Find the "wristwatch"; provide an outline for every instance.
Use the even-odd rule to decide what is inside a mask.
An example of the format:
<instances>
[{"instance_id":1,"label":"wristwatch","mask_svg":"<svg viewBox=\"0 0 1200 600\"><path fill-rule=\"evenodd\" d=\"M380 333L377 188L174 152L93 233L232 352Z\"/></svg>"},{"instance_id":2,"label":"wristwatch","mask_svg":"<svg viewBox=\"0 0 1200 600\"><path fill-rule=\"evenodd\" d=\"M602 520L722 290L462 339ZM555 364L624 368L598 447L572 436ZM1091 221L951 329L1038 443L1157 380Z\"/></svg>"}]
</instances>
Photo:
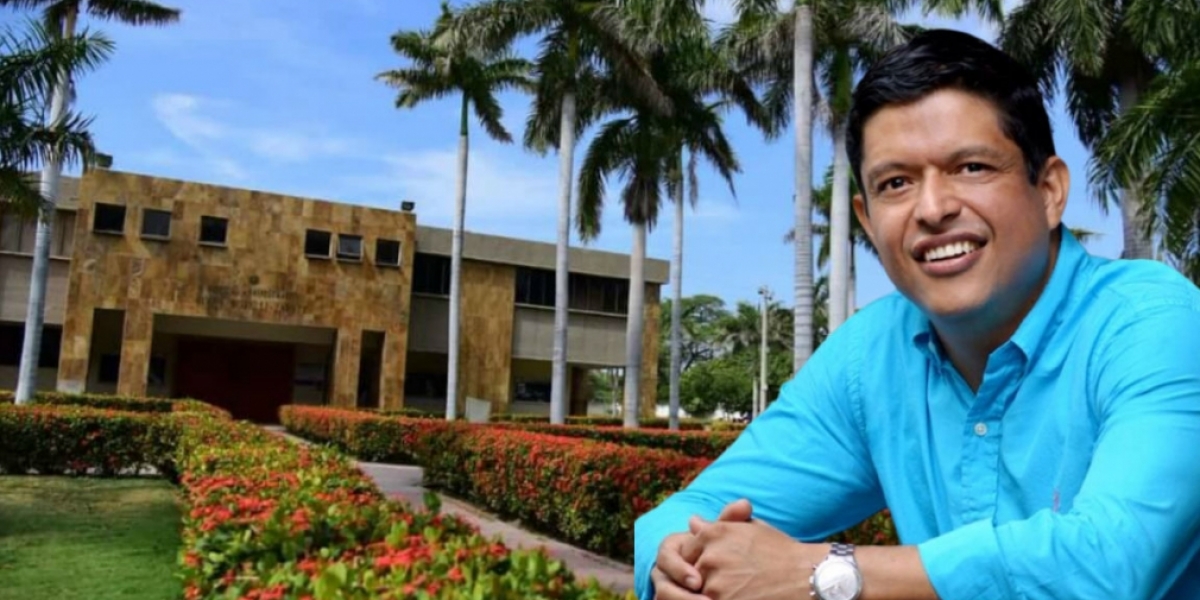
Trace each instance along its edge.
<instances>
[{"instance_id":1,"label":"wristwatch","mask_svg":"<svg viewBox=\"0 0 1200 600\"><path fill-rule=\"evenodd\" d=\"M862 576L854 556L854 545L834 543L827 558L814 567L814 571L810 579L810 595L818 600L856 600L860 597L863 585Z\"/></svg>"}]
</instances>

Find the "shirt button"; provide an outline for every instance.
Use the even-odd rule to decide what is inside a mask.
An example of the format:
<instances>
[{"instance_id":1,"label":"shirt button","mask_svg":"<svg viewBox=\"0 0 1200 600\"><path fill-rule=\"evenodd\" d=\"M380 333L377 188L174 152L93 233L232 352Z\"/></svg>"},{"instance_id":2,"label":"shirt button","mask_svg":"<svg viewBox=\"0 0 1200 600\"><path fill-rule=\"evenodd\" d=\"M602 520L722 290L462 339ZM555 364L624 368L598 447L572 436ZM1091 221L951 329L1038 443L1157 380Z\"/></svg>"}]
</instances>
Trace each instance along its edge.
<instances>
[{"instance_id":1,"label":"shirt button","mask_svg":"<svg viewBox=\"0 0 1200 600\"><path fill-rule=\"evenodd\" d=\"M986 424L982 422L978 422L974 427L974 431L976 435L981 437L986 435L988 431L988 428Z\"/></svg>"}]
</instances>

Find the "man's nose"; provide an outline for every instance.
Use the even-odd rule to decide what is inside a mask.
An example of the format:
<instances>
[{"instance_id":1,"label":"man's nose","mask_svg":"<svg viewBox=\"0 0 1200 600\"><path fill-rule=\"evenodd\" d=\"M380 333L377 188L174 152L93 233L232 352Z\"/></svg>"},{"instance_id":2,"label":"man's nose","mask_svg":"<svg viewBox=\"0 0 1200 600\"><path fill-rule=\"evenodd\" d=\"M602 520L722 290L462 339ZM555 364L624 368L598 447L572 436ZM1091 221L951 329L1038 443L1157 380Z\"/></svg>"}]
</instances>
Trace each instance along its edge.
<instances>
[{"instance_id":1,"label":"man's nose","mask_svg":"<svg viewBox=\"0 0 1200 600\"><path fill-rule=\"evenodd\" d=\"M914 211L914 217L923 225L935 229L940 227L960 214L962 207L962 202L957 198L955 187L940 174L930 174L923 178L918 191L917 205Z\"/></svg>"}]
</instances>

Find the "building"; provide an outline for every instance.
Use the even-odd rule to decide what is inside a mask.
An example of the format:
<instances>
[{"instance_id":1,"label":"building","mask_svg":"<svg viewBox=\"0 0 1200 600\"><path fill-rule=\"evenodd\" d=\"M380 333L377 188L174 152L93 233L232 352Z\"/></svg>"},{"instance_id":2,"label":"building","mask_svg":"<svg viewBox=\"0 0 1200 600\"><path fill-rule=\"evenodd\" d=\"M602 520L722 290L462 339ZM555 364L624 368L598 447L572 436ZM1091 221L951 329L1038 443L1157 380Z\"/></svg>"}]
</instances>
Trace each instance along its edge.
<instances>
[{"instance_id":1,"label":"building","mask_svg":"<svg viewBox=\"0 0 1200 600\"><path fill-rule=\"evenodd\" d=\"M228 408L238 417L272 422L281 403L445 410L451 231L419 226L411 205L396 211L105 170L91 170L80 179L64 178L54 233L39 376L41 389L200 398ZM464 240L459 406L469 397L490 401L493 412L548 412L552 349L555 250L552 244L468 233ZM571 415L587 412L589 369L624 366L629 260L625 255L571 248L569 350ZM28 297L34 224L0 215L0 388L14 388ZM667 262L647 259L642 412L653 414L658 346L659 289L668 276Z\"/></svg>"}]
</instances>

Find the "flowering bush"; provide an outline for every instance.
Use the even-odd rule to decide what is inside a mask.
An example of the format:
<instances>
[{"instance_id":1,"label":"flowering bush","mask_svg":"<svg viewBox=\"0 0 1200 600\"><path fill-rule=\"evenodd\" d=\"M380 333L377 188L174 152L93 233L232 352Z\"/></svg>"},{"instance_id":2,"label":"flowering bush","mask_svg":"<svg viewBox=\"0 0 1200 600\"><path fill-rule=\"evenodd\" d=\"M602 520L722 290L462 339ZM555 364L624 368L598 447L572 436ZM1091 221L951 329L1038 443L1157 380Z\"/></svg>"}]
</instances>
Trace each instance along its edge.
<instances>
[{"instance_id":1,"label":"flowering bush","mask_svg":"<svg viewBox=\"0 0 1200 600\"><path fill-rule=\"evenodd\" d=\"M616 596L592 582L580 585L562 565L540 553L507 550L500 542L482 538L473 527L457 519L430 512L411 512L408 506L383 499L373 485L340 454L330 449L298 447L249 425L199 417L183 429L177 452L187 506L181 556L186 599L213 598L269 599L280 598L380 598L499 599L534 598L585 600L608 600Z\"/></svg>"},{"instance_id":2,"label":"flowering bush","mask_svg":"<svg viewBox=\"0 0 1200 600\"><path fill-rule=\"evenodd\" d=\"M423 464L421 456L442 453L440 448L455 437L451 435L438 435L468 427L465 423L431 419L390 418L379 414L345 409L288 405L280 408L280 421L289 431L313 441L328 443L362 460L406 464Z\"/></svg>"},{"instance_id":3,"label":"flowering bush","mask_svg":"<svg viewBox=\"0 0 1200 600\"><path fill-rule=\"evenodd\" d=\"M132 412L149 412L164 413L171 412L173 408L172 401L168 399L131 397L126 396L103 394L74 394L51 391L39 391L34 394L33 404L42 405L57 405L85 406L94 408L118 410ZM0 404L13 404L15 394L10 391L0 391Z\"/></svg>"},{"instance_id":4,"label":"flowering bush","mask_svg":"<svg viewBox=\"0 0 1200 600\"><path fill-rule=\"evenodd\" d=\"M566 425L581 425L619 427L623 425L623 419L619 417L593 416L566 416ZM519 414L509 414L503 413L490 416L492 422L533 423L549 425L549 418L541 415ZM639 427L647 429L669 429L669 419L656 417L639 420ZM705 430L705 422L693 419L680 419L680 430Z\"/></svg>"},{"instance_id":5,"label":"flowering bush","mask_svg":"<svg viewBox=\"0 0 1200 600\"><path fill-rule=\"evenodd\" d=\"M500 428L515 428L557 436L576 437L641 447L676 451L688 456L715 459L736 440L741 431L710 432L694 431L633 430L616 427L605 427L566 425L500 423L493 426Z\"/></svg>"},{"instance_id":6,"label":"flowering bush","mask_svg":"<svg viewBox=\"0 0 1200 600\"><path fill-rule=\"evenodd\" d=\"M111 476L119 473L136 472L149 467L169 475L171 468L171 452L175 445L177 428L154 413L134 413L74 406L22 406L0 405L0 473L23 474L33 471L43 475L58 474Z\"/></svg>"}]
</instances>

